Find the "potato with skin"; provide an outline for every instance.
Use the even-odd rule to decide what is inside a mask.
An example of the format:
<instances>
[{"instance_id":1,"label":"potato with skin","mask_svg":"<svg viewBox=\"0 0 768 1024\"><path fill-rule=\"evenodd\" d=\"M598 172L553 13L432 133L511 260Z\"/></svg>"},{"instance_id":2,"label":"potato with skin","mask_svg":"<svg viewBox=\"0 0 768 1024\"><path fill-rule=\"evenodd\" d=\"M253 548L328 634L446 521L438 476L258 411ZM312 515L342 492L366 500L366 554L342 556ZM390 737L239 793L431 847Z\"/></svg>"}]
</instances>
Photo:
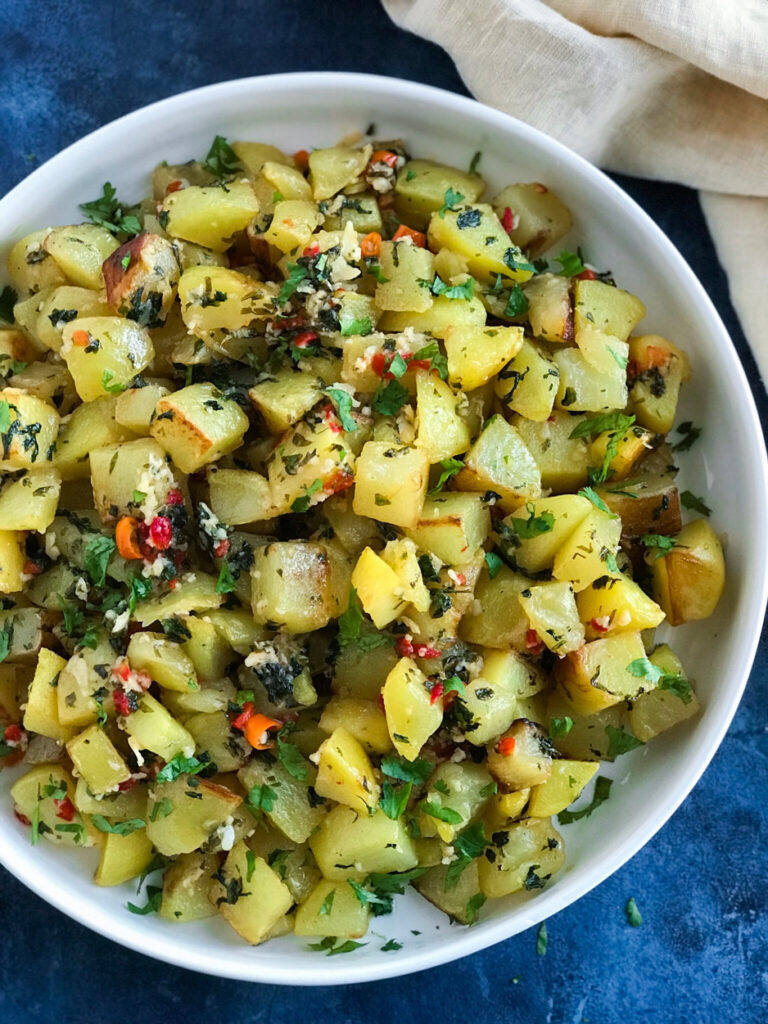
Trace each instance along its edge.
<instances>
[{"instance_id":1,"label":"potato with skin","mask_svg":"<svg viewBox=\"0 0 768 1024\"><path fill-rule=\"evenodd\" d=\"M175 296L180 270L177 254L171 242L159 235L143 232L122 245L104 261L102 269L108 303L116 314L133 320L145 327L156 327L164 323Z\"/></svg>"},{"instance_id":2,"label":"potato with skin","mask_svg":"<svg viewBox=\"0 0 768 1024\"><path fill-rule=\"evenodd\" d=\"M725 584L725 566L722 546L717 535L706 520L698 519L686 525L675 538L675 546L660 558L657 549L650 548L646 556L652 572L654 595L671 625L704 619L713 613L722 595Z\"/></svg>"},{"instance_id":3,"label":"potato with skin","mask_svg":"<svg viewBox=\"0 0 768 1024\"><path fill-rule=\"evenodd\" d=\"M10 282L21 295L29 295L66 284L66 277L63 271L45 249L44 242L49 233L49 229L42 229L24 236L13 245L8 255L6 267Z\"/></svg>"},{"instance_id":4,"label":"potato with skin","mask_svg":"<svg viewBox=\"0 0 768 1024\"><path fill-rule=\"evenodd\" d=\"M6 410L8 417L8 426L3 433L1 469L5 471L23 469L39 468L52 461L60 423L60 415L51 403L33 396L17 388L6 387L0 391L0 410Z\"/></svg>"}]
</instances>

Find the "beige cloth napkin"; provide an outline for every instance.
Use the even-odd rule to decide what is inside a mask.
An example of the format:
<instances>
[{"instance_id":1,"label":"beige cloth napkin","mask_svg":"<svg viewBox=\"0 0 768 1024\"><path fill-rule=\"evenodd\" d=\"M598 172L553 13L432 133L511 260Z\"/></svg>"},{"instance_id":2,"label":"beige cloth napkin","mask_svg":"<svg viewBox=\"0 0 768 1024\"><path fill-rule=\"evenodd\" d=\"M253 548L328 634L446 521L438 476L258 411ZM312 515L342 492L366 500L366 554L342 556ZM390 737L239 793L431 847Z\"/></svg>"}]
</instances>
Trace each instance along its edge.
<instances>
[{"instance_id":1,"label":"beige cloth napkin","mask_svg":"<svg viewBox=\"0 0 768 1024\"><path fill-rule=\"evenodd\" d=\"M728 278L733 302L766 383L768 379L768 317L763 309L768 276L768 0L387 0L382 2L395 23L443 46L454 60L463 79L476 98L541 129L605 169L651 178L675 181L700 189L703 209Z\"/></svg>"}]
</instances>

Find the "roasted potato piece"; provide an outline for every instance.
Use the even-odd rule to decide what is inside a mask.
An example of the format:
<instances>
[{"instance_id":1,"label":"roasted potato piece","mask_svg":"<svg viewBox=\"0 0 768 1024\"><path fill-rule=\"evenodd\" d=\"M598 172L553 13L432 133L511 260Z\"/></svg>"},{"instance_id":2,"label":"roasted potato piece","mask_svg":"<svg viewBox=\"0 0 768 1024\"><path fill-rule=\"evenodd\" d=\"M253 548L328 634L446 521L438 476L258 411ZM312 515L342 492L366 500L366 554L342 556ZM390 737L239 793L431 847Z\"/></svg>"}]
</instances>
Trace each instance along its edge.
<instances>
[{"instance_id":1,"label":"roasted potato piece","mask_svg":"<svg viewBox=\"0 0 768 1024\"><path fill-rule=\"evenodd\" d=\"M542 183L510 184L496 195L492 202L494 209L507 230L512 241L533 258L552 246L569 231L572 225L572 218L569 210L561 200Z\"/></svg>"},{"instance_id":2,"label":"roasted potato piece","mask_svg":"<svg viewBox=\"0 0 768 1024\"><path fill-rule=\"evenodd\" d=\"M164 323L171 305L175 297L180 271L177 255L172 243L163 237L143 232L123 244L105 260L102 268L108 303L116 314L135 321L142 326L152 328Z\"/></svg>"},{"instance_id":3,"label":"roasted potato piece","mask_svg":"<svg viewBox=\"0 0 768 1024\"><path fill-rule=\"evenodd\" d=\"M652 572L654 595L672 625L704 619L713 613L722 595L725 584L725 567L723 551L719 538L706 520L698 519L686 525L675 538L675 546L660 558L658 550L651 548L646 556Z\"/></svg>"}]
</instances>

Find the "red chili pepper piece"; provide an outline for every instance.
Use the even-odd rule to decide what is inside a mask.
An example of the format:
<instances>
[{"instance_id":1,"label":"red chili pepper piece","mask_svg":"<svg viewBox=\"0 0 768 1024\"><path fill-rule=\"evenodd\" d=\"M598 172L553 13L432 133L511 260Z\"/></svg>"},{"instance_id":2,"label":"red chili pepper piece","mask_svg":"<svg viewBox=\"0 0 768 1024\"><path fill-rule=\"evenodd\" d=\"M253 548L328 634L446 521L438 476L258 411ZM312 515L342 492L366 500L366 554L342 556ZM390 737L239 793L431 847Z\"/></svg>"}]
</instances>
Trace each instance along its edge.
<instances>
[{"instance_id":1,"label":"red chili pepper piece","mask_svg":"<svg viewBox=\"0 0 768 1024\"><path fill-rule=\"evenodd\" d=\"M113 693L113 703L118 714L122 716L128 716L131 712L131 706L127 694L120 688L116 688Z\"/></svg>"},{"instance_id":2,"label":"red chili pepper piece","mask_svg":"<svg viewBox=\"0 0 768 1024\"><path fill-rule=\"evenodd\" d=\"M16 809L14 808L13 814L19 822L27 826L31 825L30 819L25 815Z\"/></svg>"},{"instance_id":3,"label":"red chili pepper piece","mask_svg":"<svg viewBox=\"0 0 768 1024\"><path fill-rule=\"evenodd\" d=\"M40 574L42 571L41 567L31 560L27 559L23 567L23 573L26 575L30 575L34 576Z\"/></svg>"},{"instance_id":4,"label":"red chili pepper piece","mask_svg":"<svg viewBox=\"0 0 768 1024\"><path fill-rule=\"evenodd\" d=\"M595 618L592 618L590 624L595 631L603 633L608 632L609 627L601 623Z\"/></svg>"},{"instance_id":5,"label":"red chili pepper piece","mask_svg":"<svg viewBox=\"0 0 768 1024\"><path fill-rule=\"evenodd\" d=\"M138 778L131 776L130 778L118 784L118 790L121 792L125 792L130 790L135 787L138 783Z\"/></svg>"},{"instance_id":6,"label":"red chili pepper piece","mask_svg":"<svg viewBox=\"0 0 768 1024\"><path fill-rule=\"evenodd\" d=\"M225 557L230 548L230 542L226 537L216 544L213 550L214 557L220 558Z\"/></svg>"},{"instance_id":7,"label":"red chili pepper piece","mask_svg":"<svg viewBox=\"0 0 768 1024\"><path fill-rule=\"evenodd\" d=\"M516 742L514 737L505 737L499 741L496 750L503 756L509 756L514 752L515 748Z\"/></svg>"},{"instance_id":8,"label":"red chili pepper piece","mask_svg":"<svg viewBox=\"0 0 768 1024\"><path fill-rule=\"evenodd\" d=\"M249 701L243 705L243 709L241 713L233 719L231 723L232 727L243 731L247 722L254 714L254 706L253 702Z\"/></svg>"},{"instance_id":9,"label":"red chili pepper piece","mask_svg":"<svg viewBox=\"0 0 768 1024\"><path fill-rule=\"evenodd\" d=\"M17 743L21 741L23 736L23 732L20 726L14 724L7 726L4 732L4 739L10 743Z\"/></svg>"},{"instance_id":10,"label":"red chili pepper piece","mask_svg":"<svg viewBox=\"0 0 768 1024\"><path fill-rule=\"evenodd\" d=\"M166 188L166 194L171 193L178 191L182 189L182 180L176 179L168 184Z\"/></svg>"},{"instance_id":11,"label":"red chili pepper piece","mask_svg":"<svg viewBox=\"0 0 768 1024\"><path fill-rule=\"evenodd\" d=\"M170 519L166 516L155 516L150 525L149 532L151 541L158 550L165 550L171 545L173 534L173 529Z\"/></svg>"},{"instance_id":12,"label":"red chili pepper piece","mask_svg":"<svg viewBox=\"0 0 768 1024\"><path fill-rule=\"evenodd\" d=\"M75 808L68 796L62 799L53 801L56 808L56 816L64 821L71 822L75 816Z\"/></svg>"},{"instance_id":13,"label":"red chili pepper piece","mask_svg":"<svg viewBox=\"0 0 768 1024\"><path fill-rule=\"evenodd\" d=\"M169 491L166 497L166 505L177 506L183 504L184 499L181 490L174 488Z\"/></svg>"},{"instance_id":14,"label":"red chili pepper piece","mask_svg":"<svg viewBox=\"0 0 768 1024\"><path fill-rule=\"evenodd\" d=\"M396 641L395 648L397 653L402 657L408 657L412 655L414 651L414 647L412 641L403 636Z\"/></svg>"},{"instance_id":15,"label":"red chili pepper piece","mask_svg":"<svg viewBox=\"0 0 768 1024\"><path fill-rule=\"evenodd\" d=\"M413 646L413 650L417 657L424 659L436 659L441 657L441 653L439 650L432 648L426 644L417 644Z\"/></svg>"},{"instance_id":16,"label":"red chili pepper piece","mask_svg":"<svg viewBox=\"0 0 768 1024\"><path fill-rule=\"evenodd\" d=\"M437 682L433 687L430 696L430 704L434 705L443 695L444 691L444 687L442 682Z\"/></svg>"},{"instance_id":17,"label":"red chili pepper piece","mask_svg":"<svg viewBox=\"0 0 768 1024\"><path fill-rule=\"evenodd\" d=\"M529 629L526 634L526 648L532 653L537 654L542 652L544 648L544 644L540 639L537 633L534 629Z\"/></svg>"},{"instance_id":18,"label":"red chili pepper piece","mask_svg":"<svg viewBox=\"0 0 768 1024\"><path fill-rule=\"evenodd\" d=\"M514 227L514 214L510 207L506 207L501 218L502 225L508 233L512 231Z\"/></svg>"},{"instance_id":19,"label":"red chili pepper piece","mask_svg":"<svg viewBox=\"0 0 768 1024\"><path fill-rule=\"evenodd\" d=\"M575 279L584 280L593 280L597 279L597 275L595 271L590 268L585 268L583 271L576 275L575 274Z\"/></svg>"}]
</instances>

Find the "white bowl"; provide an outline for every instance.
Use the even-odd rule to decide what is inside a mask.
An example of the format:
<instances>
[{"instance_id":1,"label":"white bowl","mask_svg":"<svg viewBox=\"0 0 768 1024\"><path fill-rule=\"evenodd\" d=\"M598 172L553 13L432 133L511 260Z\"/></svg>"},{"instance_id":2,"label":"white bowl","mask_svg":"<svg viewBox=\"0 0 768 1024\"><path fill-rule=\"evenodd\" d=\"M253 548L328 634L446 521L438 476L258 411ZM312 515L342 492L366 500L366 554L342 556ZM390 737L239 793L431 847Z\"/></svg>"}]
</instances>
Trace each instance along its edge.
<instances>
[{"instance_id":1,"label":"white bowl","mask_svg":"<svg viewBox=\"0 0 768 1024\"><path fill-rule=\"evenodd\" d=\"M78 203L95 198L108 179L128 201L146 193L150 169L163 158L176 163L205 154L214 135L271 142L289 151L327 145L374 122L377 138L403 137L413 153L466 167L476 150L482 150L481 169L493 189L510 182L540 180L551 186L573 211L575 225L570 247L578 240L591 262L612 269L619 283L642 297L649 310L642 330L667 335L689 352L695 375L684 391L680 415L705 427L700 441L681 458L683 482L712 506L714 527L727 535L728 587L713 618L674 631L674 642L703 701L701 716L618 761L608 772L616 781L609 801L590 819L564 827L568 867L540 894L487 903L474 928L453 925L413 891L398 899L394 915L373 919L366 947L329 960L292 935L251 949L221 920L174 926L155 915L136 917L124 909L135 888L100 889L91 884L95 852L62 851L43 842L31 849L27 830L14 821L8 796L11 772L0 777L0 856L5 866L36 893L78 921L131 948L172 963L221 976L283 984L338 984L386 978L442 964L510 937L559 911L608 877L651 838L691 790L718 747L736 709L753 660L766 601L768 487L765 454L756 410L737 354L712 303L679 253L645 213L602 173L558 143L515 119L460 96L405 81L354 74L323 73L278 75L224 83L189 92L135 112L87 136L34 172L0 202L0 239L5 243L41 226L79 221ZM398 952L380 952L386 938L402 942Z\"/></svg>"}]
</instances>

